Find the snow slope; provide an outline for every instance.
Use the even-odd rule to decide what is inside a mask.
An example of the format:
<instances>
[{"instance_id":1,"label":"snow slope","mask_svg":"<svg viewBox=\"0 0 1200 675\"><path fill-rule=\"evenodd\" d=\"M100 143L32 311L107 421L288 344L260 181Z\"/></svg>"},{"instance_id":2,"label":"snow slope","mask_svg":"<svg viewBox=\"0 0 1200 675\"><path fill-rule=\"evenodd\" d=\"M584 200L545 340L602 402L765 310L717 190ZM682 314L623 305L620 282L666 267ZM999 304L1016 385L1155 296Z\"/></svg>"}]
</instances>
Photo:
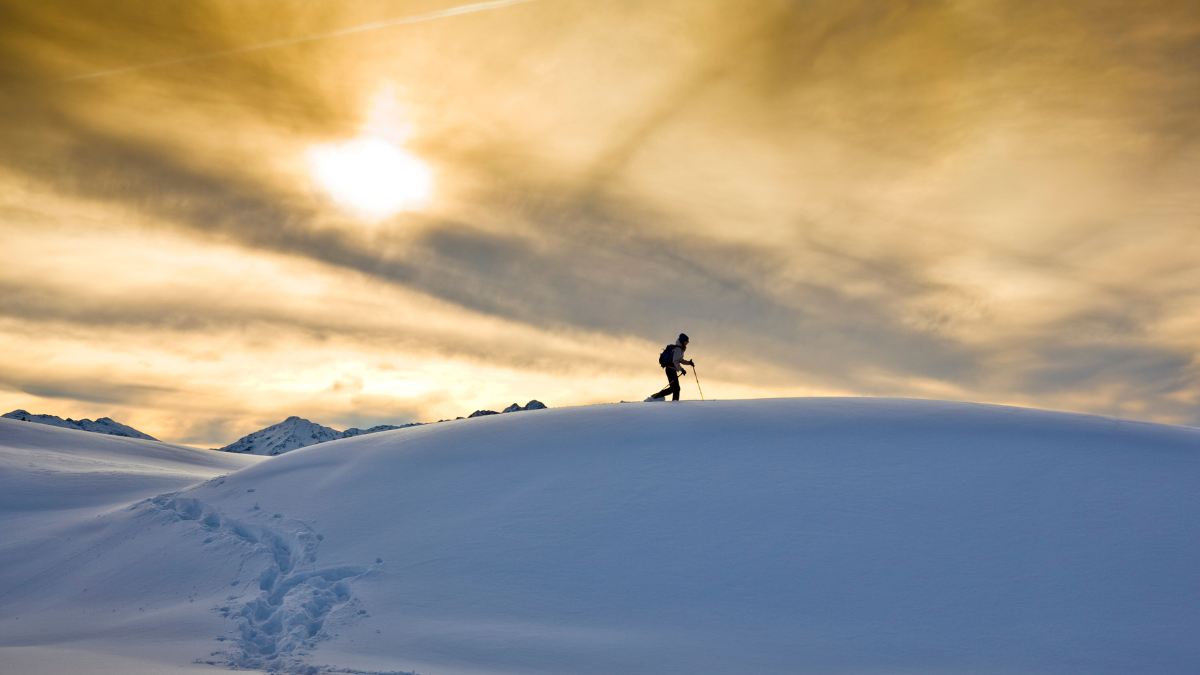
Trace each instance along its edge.
<instances>
[{"instance_id":1,"label":"snow slope","mask_svg":"<svg viewBox=\"0 0 1200 675\"><path fill-rule=\"evenodd\" d=\"M124 675L160 673L163 661L172 662L170 653L156 659L107 654L107 645L94 645L82 650L77 639L102 627L97 623L76 620L72 597L78 577L60 576L54 570L77 563L88 554L77 547L73 538L102 519L98 516L154 495L185 488L211 478L251 466L263 458L240 456L200 449L0 418L0 624L17 626L29 606L11 602L31 584L40 589L31 607L61 606L63 622L50 640L55 647L44 647L41 640L13 647L6 628L0 628L0 673L7 675L46 672L105 673ZM194 657L177 659L187 665Z\"/></svg>"},{"instance_id":2,"label":"snow slope","mask_svg":"<svg viewBox=\"0 0 1200 675\"><path fill-rule=\"evenodd\" d=\"M0 418L5 418L97 433L155 441L156 439L138 430L115 421L107 417L99 418L95 421L87 419L80 420L66 419L51 415L30 413L22 409L18 409L0 416Z\"/></svg>"},{"instance_id":3,"label":"snow slope","mask_svg":"<svg viewBox=\"0 0 1200 675\"><path fill-rule=\"evenodd\" d=\"M0 536L27 526L23 520L54 521L63 519L62 511L80 511L85 516L165 492L184 488L220 474L230 473L254 464L262 459L234 456L190 447L86 432L0 418Z\"/></svg>"},{"instance_id":4,"label":"snow slope","mask_svg":"<svg viewBox=\"0 0 1200 675\"><path fill-rule=\"evenodd\" d=\"M71 524L52 542L0 541L0 659L21 659L31 673L56 672L38 664L100 650L161 665L157 673L175 672L191 658L300 672L325 664L358 671L414 671L430 675L497 673L693 675L697 673L1194 673L1200 671L1200 430L996 406L888 399L784 399L551 409L537 415L497 415L373 434L296 450L196 486Z\"/></svg>"}]
</instances>

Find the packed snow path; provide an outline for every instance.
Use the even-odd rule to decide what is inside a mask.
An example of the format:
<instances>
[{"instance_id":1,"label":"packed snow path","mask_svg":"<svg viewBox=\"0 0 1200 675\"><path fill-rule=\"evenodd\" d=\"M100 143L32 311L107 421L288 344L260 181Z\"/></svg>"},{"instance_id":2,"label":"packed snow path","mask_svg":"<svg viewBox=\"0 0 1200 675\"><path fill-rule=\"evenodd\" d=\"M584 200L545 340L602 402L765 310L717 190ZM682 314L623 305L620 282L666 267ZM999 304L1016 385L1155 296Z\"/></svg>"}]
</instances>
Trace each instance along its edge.
<instances>
[{"instance_id":1,"label":"packed snow path","mask_svg":"<svg viewBox=\"0 0 1200 675\"><path fill-rule=\"evenodd\" d=\"M190 660L303 673L331 668L450 675L485 673L612 674L911 672L1028 673L1200 673L1200 490L1200 430L994 406L887 399L792 399L609 405L460 420L320 444L81 522L65 522L54 540L0 541L0 649L105 648L167 664L163 644Z\"/></svg>"}]
</instances>

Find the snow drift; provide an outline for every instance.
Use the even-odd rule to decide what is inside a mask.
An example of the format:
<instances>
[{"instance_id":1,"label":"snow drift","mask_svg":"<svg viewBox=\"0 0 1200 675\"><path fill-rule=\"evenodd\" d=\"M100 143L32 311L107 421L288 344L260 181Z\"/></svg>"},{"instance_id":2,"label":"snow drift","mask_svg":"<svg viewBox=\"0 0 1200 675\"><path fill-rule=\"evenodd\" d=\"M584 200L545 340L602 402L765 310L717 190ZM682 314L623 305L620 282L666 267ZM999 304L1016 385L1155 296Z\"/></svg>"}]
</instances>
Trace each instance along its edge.
<instances>
[{"instance_id":1,"label":"snow drift","mask_svg":"<svg viewBox=\"0 0 1200 675\"><path fill-rule=\"evenodd\" d=\"M87 580L104 569L96 564L106 558L121 565L123 540L100 535L94 548L80 545L79 535L107 521L99 516L147 497L191 486L208 478L250 466L263 458L244 456L7 419L0 419L0 674L15 675L30 673L112 673L116 675L160 675L173 665L193 660L176 651L196 648L195 639L183 646L169 640L157 644L119 631L125 619L85 612L88 604L76 598L93 594L124 607L138 602L142 590L170 572L149 564L144 582L91 587ZM33 640L22 638L23 621L41 612L47 621ZM171 537L162 537L160 544L172 547ZM110 634L127 639L123 642L109 640Z\"/></svg>"},{"instance_id":2,"label":"snow drift","mask_svg":"<svg viewBox=\"0 0 1200 675\"><path fill-rule=\"evenodd\" d=\"M167 491L183 489L215 475L232 472L256 463L262 458L235 456L150 440L138 440L0 418L0 533L12 532L25 536L35 536L26 520L61 524L75 518L92 516L120 505Z\"/></svg>"},{"instance_id":3,"label":"snow drift","mask_svg":"<svg viewBox=\"0 0 1200 675\"><path fill-rule=\"evenodd\" d=\"M103 650L155 660L160 673L194 660L298 673L321 668L425 673L688 674L713 672L794 673L1195 673L1200 666L1200 571L1200 430L1077 415L932 401L861 399L798 399L588 407L462 420L334 441L290 452L182 491L157 496L97 517L64 523L54 538L9 536L0 547L0 660L25 648Z\"/></svg>"}]
</instances>

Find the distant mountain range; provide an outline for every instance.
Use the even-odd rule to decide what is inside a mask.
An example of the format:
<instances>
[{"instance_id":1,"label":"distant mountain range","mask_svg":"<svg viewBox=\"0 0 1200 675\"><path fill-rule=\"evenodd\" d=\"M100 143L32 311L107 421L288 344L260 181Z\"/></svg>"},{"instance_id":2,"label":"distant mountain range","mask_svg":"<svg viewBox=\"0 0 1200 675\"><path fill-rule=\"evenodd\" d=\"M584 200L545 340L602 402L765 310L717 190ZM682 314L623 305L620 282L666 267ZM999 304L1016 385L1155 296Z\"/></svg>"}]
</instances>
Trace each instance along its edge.
<instances>
[{"instance_id":1,"label":"distant mountain range","mask_svg":"<svg viewBox=\"0 0 1200 675\"><path fill-rule=\"evenodd\" d=\"M249 434L234 442L217 450L234 453L273 456L320 443L367 434L422 425L424 423L412 423L401 425L379 425L366 429L353 428L343 431L323 426L297 416L291 416L282 422ZM156 441L153 437L106 417L95 420L65 420L56 416L30 413L24 410L16 410L0 417L98 433ZM548 407L535 399L523 406L515 403L500 412L489 410L476 410L469 418L528 410L544 409Z\"/></svg>"},{"instance_id":2,"label":"distant mountain range","mask_svg":"<svg viewBox=\"0 0 1200 675\"><path fill-rule=\"evenodd\" d=\"M269 456L278 455L292 450L334 440L372 433L420 425L422 423L412 423L399 426L391 425L379 425L366 430L355 428L341 431L315 423L297 416L291 416L282 422L252 433L218 450L228 452Z\"/></svg>"},{"instance_id":3,"label":"distant mountain range","mask_svg":"<svg viewBox=\"0 0 1200 675\"><path fill-rule=\"evenodd\" d=\"M548 407L536 400L532 400L524 406L514 403L500 412L488 410L478 410L467 417L472 418L483 416L529 410L545 409Z\"/></svg>"},{"instance_id":4,"label":"distant mountain range","mask_svg":"<svg viewBox=\"0 0 1200 675\"><path fill-rule=\"evenodd\" d=\"M330 441L367 434L421 425L422 423L411 423L399 426L391 425L380 425L366 429L351 428L343 432L332 428L323 426L297 416L292 416L282 422L252 433L218 450L228 452L269 456L279 455L296 449ZM501 412L506 413L519 411L543 409L547 407L536 399L523 406L515 403ZM472 418L488 415L502 414L489 410L479 410L468 416Z\"/></svg>"},{"instance_id":5,"label":"distant mountain range","mask_svg":"<svg viewBox=\"0 0 1200 675\"><path fill-rule=\"evenodd\" d=\"M119 423L107 417L100 418L94 421L86 419L81 420L65 419L52 415L35 414L19 409L0 416L4 418L38 423L53 426L90 432L148 440L157 441L153 437L128 426Z\"/></svg>"}]
</instances>

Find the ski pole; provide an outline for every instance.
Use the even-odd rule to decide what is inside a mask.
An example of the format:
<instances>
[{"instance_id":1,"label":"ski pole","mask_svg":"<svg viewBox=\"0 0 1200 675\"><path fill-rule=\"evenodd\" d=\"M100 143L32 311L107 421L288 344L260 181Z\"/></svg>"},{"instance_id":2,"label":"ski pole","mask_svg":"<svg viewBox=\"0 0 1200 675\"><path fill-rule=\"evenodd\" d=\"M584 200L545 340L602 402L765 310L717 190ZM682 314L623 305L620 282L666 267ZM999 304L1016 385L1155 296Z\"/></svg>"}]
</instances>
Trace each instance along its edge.
<instances>
[{"instance_id":1,"label":"ski pole","mask_svg":"<svg viewBox=\"0 0 1200 675\"><path fill-rule=\"evenodd\" d=\"M704 396L699 382L698 375L696 368L693 361L692 369L693 367L693 371L692 371L697 383L698 389L703 400L704 400Z\"/></svg>"}]
</instances>

